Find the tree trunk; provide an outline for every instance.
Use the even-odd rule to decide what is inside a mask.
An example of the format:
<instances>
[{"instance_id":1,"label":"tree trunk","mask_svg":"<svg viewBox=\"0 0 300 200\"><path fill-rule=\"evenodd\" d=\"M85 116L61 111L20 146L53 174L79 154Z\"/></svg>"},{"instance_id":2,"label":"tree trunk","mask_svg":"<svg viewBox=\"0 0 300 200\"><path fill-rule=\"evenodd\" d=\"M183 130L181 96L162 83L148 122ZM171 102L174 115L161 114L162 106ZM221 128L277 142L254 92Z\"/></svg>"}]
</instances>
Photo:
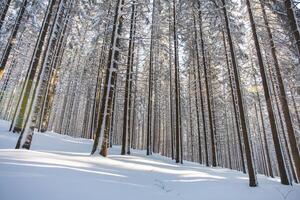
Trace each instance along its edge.
<instances>
[{"instance_id":1,"label":"tree trunk","mask_svg":"<svg viewBox=\"0 0 300 200\"><path fill-rule=\"evenodd\" d=\"M28 104L30 93L32 89L33 85L33 80L35 76L41 56L43 47L45 42L45 38L47 33L50 22L50 19L52 15L52 11L55 4L56 4L57 0L51 0L51 1L48 6L47 9L42 26L40 30L40 31L37 42L36 41L34 52L31 59L29 67L29 71L27 73L25 78L25 82L22 89L21 99L20 104L20 109L18 105L17 111L18 113L15 120L13 121L17 121L14 127L14 132L18 132L22 131L25 115L26 108Z\"/></svg>"},{"instance_id":2,"label":"tree trunk","mask_svg":"<svg viewBox=\"0 0 300 200\"><path fill-rule=\"evenodd\" d=\"M193 77L195 82L194 89L196 112L197 120L197 124L198 142L198 151L199 163L201 164L203 163L202 158L201 136L200 125L199 107L197 91L197 81L195 65L193 64ZM205 133L206 131L205 120L204 116L204 112L202 111L203 132ZM208 159L207 144L206 139L205 137L205 143L206 147L205 151L206 153L206 164L208 167ZM200 87L200 93L201 99L200 97L201 104L202 110L204 106L203 107L202 91L202 87ZM193 15L194 19L194 26L195 36L197 33L195 21L195 15ZM198 69L199 69L199 61L198 57L200 56L197 56L197 61ZM195 43L196 51L197 52L198 52L198 50L197 43ZM193 54L193 61L194 63L195 58L194 60L194 52ZM200 86L201 85L201 81L199 77ZM200 73L199 70L197 72ZM205 136L206 138L206 133Z\"/></svg>"},{"instance_id":3,"label":"tree trunk","mask_svg":"<svg viewBox=\"0 0 300 200\"><path fill-rule=\"evenodd\" d=\"M124 106L123 121L122 145L121 150L121 155L125 155L126 151L126 142L129 149L129 155L130 153L130 118L131 114L130 109L131 103L130 105L130 100L131 94L130 96L131 91L131 87L130 87L132 82L131 77L132 79L132 66L133 62L134 42L134 35L135 29L134 31L135 25L135 1L133 1L132 4L130 28L130 34L128 50L127 65L126 75L125 92ZM128 136L128 138L129 142L126 141Z\"/></svg>"},{"instance_id":4,"label":"tree trunk","mask_svg":"<svg viewBox=\"0 0 300 200\"><path fill-rule=\"evenodd\" d=\"M245 148L246 157L248 169L249 179L249 187L253 187L257 186L256 176L254 170L251 152L249 139L248 132L246 124L244 107L243 102L240 83L238 71L238 65L237 67L235 52L233 42L232 40L230 27L227 12L225 0L222 0L223 8L223 12L225 19L225 24L227 31L227 36L229 43L231 55L232 65L233 66L234 78L236 88L237 98L239 110L240 116L239 114L243 136Z\"/></svg>"},{"instance_id":5,"label":"tree trunk","mask_svg":"<svg viewBox=\"0 0 300 200\"><path fill-rule=\"evenodd\" d=\"M171 16L172 16L171 11L171 0L170 0L169 4L169 91L170 115L170 126L171 144L171 156L172 160L175 158L174 153L174 140L173 140L175 133L174 135L173 120L173 93L172 76L172 49L171 51L172 43L172 39Z\"/></svg>"},{"instance_id":6,"label":"tree trunk","mask_svg":"<svg viewBox=\"0 0 300 200\"><path fill-rule=\"evenodd\" d=\"M206 124L205 117L204 105L203 92L203 90L201 78L201 71L200 66L201 68L200 59L198 41L198 36L196 27L195 16L194 17L194 31L196 55L197 62L197 66L198 70L197 69L198 79L199 89L200 97L200 101L202 117L202 123L204 136L205 154L205 158L206 166L209 166L208 147L207 138Z\"/></svg>"},{"instance_id":7,"label":"tree trunk","mask_svg":"<svg viewBox=\"0 0 300 200\"><path fill-rule=\"evenodd\" d=\"M246 0L247 7L249 15L250 23L253 37L256 49L256 50L258 61L263 86L264 90L264 94L267 106L267 109L269 117L273 139L279 170L280 171L281 183L287 185L289 184L289 182L284 162L280 144L279 137L277 129L275 122L274 111L273 111L271 99L268 85L265 71L261 52L255 24L250 2L249 0Z\"/></svg>"},{"instance_id":8,"label":"tree trunk","mask_svg":"<svg viewBox=\"0 0 300 200\"><path fill-rule=\"evenodd\" d=\"M290 144L292 156L295 166L298 181L300 181L300 160L299 151L296 140L295 133L293 126L289 108L288 106L288 102L283 81L277 56L275 44L273 40L273 36L270 28L267 16L263 2L260 0L265 26L266 27L269 39L269 44L271 48L271 52L274 63L274 66L277 80L279 92L279 99L281 104L281 108L283 112L284 119L286 126ZM300 46L300 40L299 31L298 34L298 41L297 39L298 49ZM289 10L288 8L288 13L294 11L291 7ZM285 2L286 6L291 1L287 0ZM291 13L287 15L290 18ZM296 37L297 33L295 36Z\"/></svg>"},{"instance_id":9,"label":"tree trunk","mask_svg":"<svg viewBox=\"0 0 300 200\"><path fill-rule=\"evenodd\" d=\"M234 91L232 80L232 73L230 67L229 60L228 56L227 51L226 39L224 34L224 30L223 29L222 33L224 49L225 53L227 70L228 72L228 76L230 87L231 97L234 111L235 123L237 130L238 142L239 146L239 150L241 157L242 169L243 173L246 173L246 169L245 164L243 150L242 141L240 131L241 130L239 121L238 116L238 111L236 103L237 101L235 96Z\"/></svg>"},{"instance_id":10,"label":"tree trunk","mask_svg":"<svg viewBox=\"0 0 300 200\"><path fill-rule=\"evenodd\" d=\"M201 5L200 0L198 2L198 8L199 22L200 36L201 46L202 58L202 62L204 70L205 87L206 91L206 98L208 110L209 127L211 139L211 145L212 161L212 165L213 167L217 166L216 154L215 143L215 139L213 121L211 105L210 94L208 78L207 63L205 53L205 47L203 35L202 24L202 20Z\"/></svg>"},{"instance_id":11,"label":"tree trunk","mask_svg":"<svg viewBox=\"0 0 300 200\"><path fill-rule=\"evenodd\" d=\"M40 71L39 71L36 79L37 83L32 89L33 96L32 100L29 104L29 112L25 119L24 127L25 127L20 135L17 145L20 145L21 148L30 149L32 139L34 130L37 126L38 119L38 115L40 111L41 105L41 99L44 93L48 80L50 74L53 66L51 66L51 60L54 59L54 53L52 50L57 46L58 40L62 31L61 28L61 23L64 18L58 17L61 15L65 16L66 9L64 8L65 0L59 0L57 3L57 10L56 10L48 40L47 41L45 50L43 53L43 57ZM32 79L33 80L34 76Z\"/></svg>"},{"instance_id":12,"label":"tree trunk","mask_svg":"<svg viewBox=\"0 0 300 200\"><path fill-rule=\"evenodd\" d=\"M151 155L152 153L151 143L152 127L152 106L153 102L152 98L153 90L152 86L153 82L153 65L154 37L155 33L154 24L156 20L155 19L156 4L156 0L153 0L152 16L151 31L150 53L149 73L148 88L148 103L147 122L147 132L146 143L147 155Z\"/></svg>"},{"instance_id":13,"label":"tree trunk","mask_svg":"<svg viewBox=\"0 0 300 200\"><path fill-rule=\"evenodd\" d=\"M60 70L61 64L62 59L65 48L66 38L67 38L66 33L70 17L71 10L73 9L73 5L74 1L70 1L72 2L68 5L68 10L66 14L65 20L62 23L63 28L56 45L55 53L53 56L51 63L51 71L48 78L47 87L45 91L43 100L42 105L40 117L38 125L39 125L38 130L39 131L46 131L49 122L50 112L53 102L53 97L55 93L56 86L58 77L58 74Z\"/></svg>"},{"instance_id":14,"label":"tree trunk","mask_svg":"<svg viewBox=\"0 0 300 200\"><path fill-rule=\"evenodd\" d=\"M181 139L180 122L180 114L181 116L180 109L180 94L179 81L180 83L179 74L179 66L178 47L177 27L176 4L176 0L173 0L173 28L174 50L174 54L175 62L174 60L175 74L175 99L176 107L175 105L176 111L176 128L175 135L176 157L175 156L176 163L179 163L180 161L180 157L181 157L182 160L182 156L180 156L180 150L181 148L182 150L182 144L181 146L180 143Z\"/></svg>"},{"instance_id":15,"label":"tree trunk","mask_svg":"<svg viewBox=\"0 0 300 200\"><path fill-rule=\"evenodd\" d=\"M95 136L95 138L91 154L95 154L96 150L101 148L102 155L105 156L107 155L107 148L109 141L109 130L104 136L104 132L110 122L109 117L109 110L111 110L112 103L111 103L113 95L115 85L117 77L117 73L116 71L118 66L116 62L119 60L119 52L117 49L120 45L120 39L117 35L121 35L122 23L123 19L121 15L123 10L124 0L118 0L116 3L116 8L115 13L113 30L112 35L110 48L109 52L107 69L106 71L105 86L102 97L102 101L100 111L100 115L98 120L98 124Z\"/></svg>"},{"instance_id":16,"label":"tree trunk","mask_svg":"<svg viewBox=\"0 0 300 200\"><path fill-rule=\"evenodd\" d=\"M262 125L262 130L264 141L267 160L269 173L271 177L274 177L272 167L270 156L270 152L269 150L267 136L264 120L262 108L259 92L257 90L256 92L256 96L258 103L259 109L259 113ZM257 87L257 83L256 78L254 75L255 84Z\"/></svg>"}]
</instances>

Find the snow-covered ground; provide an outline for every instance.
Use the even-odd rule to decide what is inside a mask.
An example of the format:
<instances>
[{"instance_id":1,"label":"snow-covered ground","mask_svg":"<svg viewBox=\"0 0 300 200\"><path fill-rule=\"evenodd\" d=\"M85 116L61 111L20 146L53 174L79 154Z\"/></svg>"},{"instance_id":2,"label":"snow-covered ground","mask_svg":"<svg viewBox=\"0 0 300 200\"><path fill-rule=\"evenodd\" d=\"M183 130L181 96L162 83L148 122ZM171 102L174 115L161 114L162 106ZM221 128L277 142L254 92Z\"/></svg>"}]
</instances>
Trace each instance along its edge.
<instances>
[{"instance_id":1,"label":"snow-covered ground","mask_svg":"<svg viewBox=\"0 0 300 200\"><path fill-rule=\"evenodd\" d=\"M120 147L111 148L108 158L88 155L91 149L92 141L84 139L77 139L53 133L41 134L35 134L31 151L14 149L18 135L7 132L9 123L0 120L0 200L98 200L102 199L117 200L123 199L127 200L194 200L198 199L215 200L300 200L300 185L288 186L281 185L278 179L272 179L262 176L258 176L259 186L255 188L249 188L247 176L239 172L218 168L208 168L195 163L186 162L182 165L176 164L171 160L158 155L146 157L144 151L135 151L129 156L119 156Z\"/></svg>"}]
</instances>

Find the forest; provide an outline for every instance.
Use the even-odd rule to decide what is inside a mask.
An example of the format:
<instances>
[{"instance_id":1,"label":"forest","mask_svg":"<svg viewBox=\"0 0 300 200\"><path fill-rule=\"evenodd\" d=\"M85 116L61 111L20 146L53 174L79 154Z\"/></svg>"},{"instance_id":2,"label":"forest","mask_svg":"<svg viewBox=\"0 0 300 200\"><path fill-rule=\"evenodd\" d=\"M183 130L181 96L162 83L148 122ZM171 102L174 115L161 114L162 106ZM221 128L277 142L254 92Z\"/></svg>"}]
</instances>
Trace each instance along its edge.
<instances>
[{"instance_id":1,"label":"forest","mask_svg":"<svg viewBox=\"0 0 300 200\"><path fill-rule=\"evenodd\" d=\"M94 188L100 193L86 193L93 199L101 198L101 190L117 191L122 187L121 182L136 184L152 184L148 192L138 191L136 196L133 188L123 188L117 196L107 196L107 198L149 199L155 192L154 186L164 191L156 199L197 199L197 188L211 190L203 195L209 199L244 199L242 191L239 196L233 191L221 198L226 192L226 187L247 187L241 189L250 194L246 199L300 199L300 0L0 0L0 172L0 199L9 200L24 198L13 192L16 183L30 187L30 178L26 179L22 176L45 176L48 172L61 174L59 178L40 179L32 185L49 194L56 181L71 181L73 177L84 178L82 185L92 184L97 186L96 182L89 183L89 179L98 178L103 181L110 168L122 169L128 181L124 180L114 186L108 187L114 180ZM88 199L74 193L81 183L65 182L69 185L67 199ZM140 173L145 168L158 168L154 178L147 180L147 171ZM31 196L34 190L23 188L26 199L45 199L40 196ZM81 174L66 175L75 169ZM207 180L200 173L209 174L211 180ZM181 181L179 177L195 177ZM213 191L214 187L221 187L221 191ZM89 170L88 179L83 173ZM60 196L48 199L65 199ZM171 167L164 170L158 166ZM58 161L50 163L53 157ZM171 179L178 183L169 183ZM160 175L168 177L159 179Z\"/></svg>"}]
</instances>

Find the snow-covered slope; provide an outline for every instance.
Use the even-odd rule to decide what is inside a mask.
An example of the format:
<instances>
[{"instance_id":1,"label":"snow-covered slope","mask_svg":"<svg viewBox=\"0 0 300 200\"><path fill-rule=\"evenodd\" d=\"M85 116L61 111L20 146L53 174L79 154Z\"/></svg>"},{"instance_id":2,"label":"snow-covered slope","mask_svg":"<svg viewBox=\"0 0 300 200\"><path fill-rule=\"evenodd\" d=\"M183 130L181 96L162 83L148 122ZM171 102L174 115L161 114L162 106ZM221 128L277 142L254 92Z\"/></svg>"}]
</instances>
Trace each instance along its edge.
<instances>
[{"instance_id":1,"label":"snow-covered slope","mask_svg":"<svg viewBox=\"0 0 300 200\"><path fill-rule=\"evenodd\" d=\"M263 176L258 176L259 186L255 188L249 188L247 176L239 172L218 168L207 168L194 163L175 164L172 160L156 155L147 158L144 151L133 151L132 156L119 156L119 147L111 148L109 158L88 155L91 149L92 140L77 139L52 133L34 135L32 150L13 150L15 145L18 135L7 132L9 123L0 121L0 200L94 200L106 199L113 200L142 200L194 200L198 199L215 200L300 200L300 185L284 186L279 183L278 179L270 179Z\"/></svg>"}]
</instances>

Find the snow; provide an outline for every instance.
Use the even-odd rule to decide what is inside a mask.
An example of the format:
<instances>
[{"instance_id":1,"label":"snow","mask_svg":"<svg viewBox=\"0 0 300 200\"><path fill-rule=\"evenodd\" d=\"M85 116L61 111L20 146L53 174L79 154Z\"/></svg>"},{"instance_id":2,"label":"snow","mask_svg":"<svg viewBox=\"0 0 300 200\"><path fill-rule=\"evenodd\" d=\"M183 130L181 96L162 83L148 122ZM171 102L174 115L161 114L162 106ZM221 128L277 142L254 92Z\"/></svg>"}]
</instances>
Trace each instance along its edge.
<instances>
[{"instance_id":1,"label":"snow","mask_svg":"<svg viewBox=\"0 0 300 200\"><path fill-rule=\"evenodd\" d=\"M73 200L86 199L91 200L108 199L113 200L118 199L168 200L192 200L196 199L215 200L269 200L300 200L300 186L296 184L292 186L282 186L278 179L273 179L258 175L259 186L255 188L249 188L247 175L227 169L205 167L195 163L186 162L182 165L176 164L170 159L157 155L146 157L144 151L133 150L131 156L120 156L120 147L113 147L110 151L110 155L106 158L99 156L89 156L92 145L92 140L74 138L54 133L35 133L31 150L13 150L19 135L8 132L9 122L0 121L0 200L15 200L19 199L26 200Z\"/></svg>"}]
</instances>

